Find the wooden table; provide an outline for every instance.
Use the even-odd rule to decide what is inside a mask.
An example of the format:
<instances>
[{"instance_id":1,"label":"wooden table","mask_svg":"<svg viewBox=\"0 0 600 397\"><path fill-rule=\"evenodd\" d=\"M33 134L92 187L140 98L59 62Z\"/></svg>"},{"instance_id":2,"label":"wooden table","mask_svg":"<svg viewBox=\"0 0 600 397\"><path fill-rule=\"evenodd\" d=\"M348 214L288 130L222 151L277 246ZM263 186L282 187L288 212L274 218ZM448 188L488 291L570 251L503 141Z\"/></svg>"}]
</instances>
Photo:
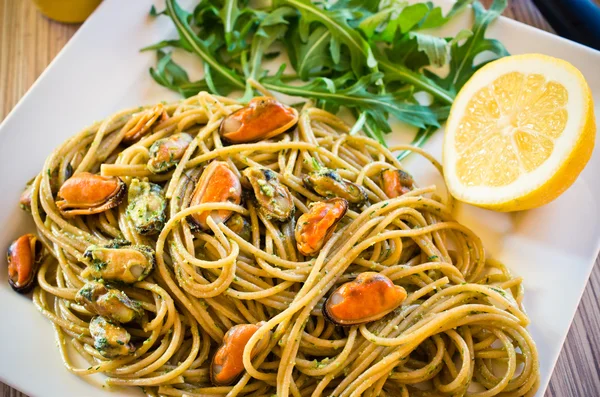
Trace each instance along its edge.
<instances>
[{"instance_id":1,"label":"wooden table","mask_svg":"<svg viewBox=\"0 0 600 397\"><path fill-rule=\"evenodd\" d=\"M0 0L0 121L4 119L9 112L65 44L78 29L80 25L64 25L49 20L38 13L30 0ZM600 267L596 264L589 283L585 291L550 383L546 396L559 397L600 397ZM513 0L503 15L548 31L553 31L530 0ZM0 382L0 395L4 397L21 397L26 396ZM488 5L492 0L483 0Z\"/></svg>"}]
</instances>

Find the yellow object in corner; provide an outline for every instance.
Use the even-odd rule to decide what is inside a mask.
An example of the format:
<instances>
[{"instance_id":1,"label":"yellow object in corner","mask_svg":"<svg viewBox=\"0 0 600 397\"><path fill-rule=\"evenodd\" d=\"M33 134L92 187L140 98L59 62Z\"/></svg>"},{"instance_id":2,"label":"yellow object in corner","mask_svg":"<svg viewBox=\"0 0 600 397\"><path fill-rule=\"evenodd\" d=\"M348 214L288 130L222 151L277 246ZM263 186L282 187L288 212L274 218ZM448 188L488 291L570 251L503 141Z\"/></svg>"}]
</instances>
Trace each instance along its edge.
<instances>
[{"instance_id":1,"label":"yellow object in corner","mask_svg":"<svg viewBox=\"0 0 600 397\"><path fill-rule=\"evenodd\" d=\"M452 195L459 200L485 208L501 211L515 211L535 208L554 200L573 184L591 157L595 142L596 130L593 99L590 88L580 71L566 61L539 54L528 54L505 57L487 64L474 74L461 90L451 108L444 139L443 158L445 180Z\"/></svg>"},{"instance_id":2,"label":"yellow object in corner","mask_svg":"<svg viewBox=\"0 0 600 397\"><path fill-rule=\"evenodd\" d=\"M34 0L34 1L41 13L49 18L60 22L69 23L79 23L84 21L95 9L101 2L103 0Z\"/></svg>"}]
</instances>

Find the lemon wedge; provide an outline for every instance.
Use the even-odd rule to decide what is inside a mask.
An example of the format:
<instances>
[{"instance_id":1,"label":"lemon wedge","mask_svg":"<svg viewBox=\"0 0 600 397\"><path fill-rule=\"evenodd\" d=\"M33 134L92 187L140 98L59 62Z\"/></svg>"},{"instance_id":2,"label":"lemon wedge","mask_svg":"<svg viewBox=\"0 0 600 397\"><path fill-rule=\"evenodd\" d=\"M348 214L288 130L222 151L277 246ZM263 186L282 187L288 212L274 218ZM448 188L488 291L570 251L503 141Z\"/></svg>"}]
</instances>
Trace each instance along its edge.
<instances>
[{"instance_id":1,"label":"lemon wedge","mask_svg":"<svg viewBox=\"0 0 600 397\"><path fill-rule=\"evenodd\" d=\"M452 106L445 133L443 148L443 159L445 179L450 192L456 199L478 206L500 211L514 211L534 208L552 201L566 190L575 180L588 162L594 146L596 129L591 91L581 72L566 61L539 54L529 54L505 57L488 64L475 73L461 90Z\"/></svg>"}]
</instances>

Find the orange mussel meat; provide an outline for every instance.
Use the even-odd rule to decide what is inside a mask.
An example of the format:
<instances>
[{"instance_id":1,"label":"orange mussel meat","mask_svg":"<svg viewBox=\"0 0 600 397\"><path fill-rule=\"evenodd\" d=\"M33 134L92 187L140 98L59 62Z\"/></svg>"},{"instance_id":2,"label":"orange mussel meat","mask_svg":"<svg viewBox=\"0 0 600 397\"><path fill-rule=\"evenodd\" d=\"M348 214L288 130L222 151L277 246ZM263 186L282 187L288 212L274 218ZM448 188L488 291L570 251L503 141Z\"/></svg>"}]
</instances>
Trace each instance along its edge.
<instances>
[{"instance_id":1,"label":"orange mussel meat","mask_svg":"<svg viewBox=\"0 0 600 397\"><path fill-rule=\"evenodd\" d=\"M25 188L22 192L20 196L19 203L21 208L26 211L31 211L31 205L34 187L33 185L33 181L31 181L31 182L27 184Z\"/></svg>"},{"instance_id":2,"label":"orange mussel meat","mask_svg":"<svg viewBox=\"0 0 600 397\"><path fill-rule=\"evenodd\" d=\"M61 187L58 193L58 199L56 204L62 215L68 217L78 215L88 215L103 212L119 205L126 193L126 185L119 177L106 177L86 172L81 172L68 179Z\"/></svg>"},{"instance_id":3,"label":"orange mussel meat","mask_svg":"<svg viewBox=\"0 0 600 397\"><path fill-rule=\"evenodd\" d=\"M241 324L230 328L223 338L223 342L213 357L211 365L210 376L213 384L219 386L229 385L236 381L244 371L243 354L245 347L249 340L259 329L262 323L256 324ZM254 348L251 353L251 358L253 358L268 345L268 338L263 338Z\"/></svg>"},{"instance_id":4,"label":"orange mussel meat","mask_svg":"<svg viewBox=\"0 0 600 397\"><path fill-rule=\"evenodd\" d=\"M293 127L298 122L298 113L295 109L282 104L273 98L267 97L258 97L251 100L248 105L225 117L220 125L219 132L222 138L231 143L239 143L252 142L273 137L282 133Z\"/></svg>"},{"instance_id":5,"label":"orange mussel meat","mask_svg":"<svg viewBox=\"0 0 600 397\"><path fill-rule=\"evenodd\" d=\"M123 143L130 144L135 142L148 133L157 121L163 121L169 118L163 104L159 103L152 108L144 111L133 116L130 120L124 127L126 131L122 139Z\"/></svg>"},{"instance_id":6,"label":"orange mussel meat","mask_svg":"<svg viewBox=\"0 0 600 397\"><path fill-rule=\"evenodd\" d=\"M325 302L323 309L324 316L337 325L348 326L370 322L380 319L398 307L407 298L407 292L403 287L395 285L387 276L374 272L363 272L355 280L345 283L334 291Z\"/></svg>"},{"instance_id":7,"label":"orange mussel meat","mask_svg":"<svg viewBox=\"0 0 600 397\"><path fill-rule=\"evenodd\" d=\"M13 242L9 247L7 252L7 256L9 283L14 290L20 293L25 293L31 290L35 282L35 277L42 257L43 245L34 234L25 234Z\"/></svg>"},{"instance_id":8,"label":"orange mussel meat","mask_svg":"<svg viewBox=\"0 0 600 397\"><path fill-rule=\"evenodd\" d=\"M396 198L413 190L414 186L414 181L411 175L404 171L395 169L388 169L381 172L382 188L385 194L390 198Z\"/></svg>"},{"instance_id":9,"label":"orange mussel meat","mask_svg":"<svg viewBox=\"0 0 600 397\"><path fill-rule=\"evenodd\" d=\"M226 162L214 161L206 167L197 183L191 198L190 206L193 206L205 203L211 203L228 202L240 205L242 191L241 184L238 176L234 173ZM232 210L212 210L194 214L188 218L192 227L204 230L208 230L207 218L209 214L216 223L221 223L226 222L232 215Z\"/></svg>"},{"instance_id":10,"label":"orange mussel meat","mask_svg":"<svg viewBox=\"0 0 600 397\"><path fill-rule=\"evenodd\" d=\"M295 236L298 250L305 256L314 255L318 253L333 233L338 223L344 216L348 208L348 202L344 199L338 198L331 199L315 203L311 206L308 212L304 214L298 219L295 232Z\"/></svg>"}]
</instances>

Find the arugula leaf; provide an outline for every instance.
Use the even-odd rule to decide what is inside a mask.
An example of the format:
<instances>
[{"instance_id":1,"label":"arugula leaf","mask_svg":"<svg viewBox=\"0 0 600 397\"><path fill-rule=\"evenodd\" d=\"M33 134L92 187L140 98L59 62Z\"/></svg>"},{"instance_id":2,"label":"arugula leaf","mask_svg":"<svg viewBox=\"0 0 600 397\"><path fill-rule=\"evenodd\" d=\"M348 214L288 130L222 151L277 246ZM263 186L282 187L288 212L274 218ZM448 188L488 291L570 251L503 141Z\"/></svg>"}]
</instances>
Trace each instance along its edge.
<instances>
[{"instance_id":1,"label":"arugula leaf","mask_svg":"<svg viewBox=\"0 0 600 397\"><path fill-rule=\"evenodd\" d=\"M446 16L443 16L442 11L440 7L433 8L428 14L424 21L419 25L419 29L429 29L436 28L442 26L446 23L459 12L465 8L469 5L473 3L474 0L457 0L451 9Z\"/></svg>"},{"instance_id":2,"label":"arugula leaf","mask_svg":"<svg viewBox=\"0 0 600 397\"><path fill-rule=\"evenodd\" d=\"M234 37L235 33L234 28L235 27L237 18L241 15L237 4L237 0L225 0L224 6L219 13L223 22L225 35L225 39L227 44L228 50L232 50L235 46Z\"/></svg>"},{"instance_id":3,"label":"arugula leaf","mask_svg":"<svg viewBox=\"0 0 600 397\"><path fill-rule=\"evenodd\" d=\"M277 40L282 38L287 30L287 25L282 23L278 25L273 25L261 26L261 30L262 34L256 34L253 38L251 48L251 59L250 64L251 64L249 77L256 79L260 78L261 70L262 60L267 49Z\"/></svg>"},{"instance_id":4,"label":"arugula leaf","mask_svg":"<svg viewBox=\"0 0 600 397\"><path fill-rule=\"evenodd\" d=\"M428 59L430 64L436 67L441 67L448 63L450 55L450 49L446 40L442 38L426 34L412 32L409 33L409 37L416 40L418 50L425 53Z\"/></svg>"},{"instance_id":5,"label":"arugula leaf","mask_svg":"<svg viewBox=\"0 0 600 397\"><path fill-rule=\"evenodd\" d=\"M475 59L479 54L489 51L495 55L494 59L509 55L508 51L505 48L498 40L485 38L485 32L491 22L498 18L504 10L507 4L507 0L495 0L488 11L478 2L473 4L473 8L475 16L475 21L472 30L472 35L466 39L462 46L457 39L451 45L451 52L450 72L445 78L441 78L432 73L426 71L427 75L440 85L454 94L458 92L466 82L478 69L491 60L485 61L475 64Z\"/></svg>"},{"instance_id":6,"label":"arugula leaf","mask_svg":"<svg viewBox=\"0 0 600 397\"><path fill-rule=\"evenodd\" d=\"M189 97L196 94L200 91L210 89L204 80L199 81L194 83L190 83L189 78L185 70L182 68L171 59L171 55L160 50L157 53L157 64L156 68L150 68L149 72L153 79L159 84L173 90L178 92L185 97Z\"/></svg>"},{"instance_id":7,"label":"arugula leaf","mask_svg":"<svg viewBox=\"0 0 600 397\"><path fill-rule=\"evenodd\" d=\"M405 0L338 0L334 2L329 2L325 4L329 10L338 10L340 9L347 10L353 14L353 21L350 21L351 26L356 27L359 21L377 12L380 7L385 5L389 2L397 3Z\"/></svg>"},{"instance_id":8,"label":"arugula leaf","mask_svg":"<svg viewBox=\"0 0 600 397\"><path fill-rule=\"evenodd\" d=\"M431 7L431 4L420 3L416 3L407 7L403 9L402 13L388 26L397 26L400 30L403 33L407 32L417 25L430 11Z\"/></svg>"},{"instance_id":9,"label":"arugula leaf","mask_svg":"<svg viewBox=\"0 0 600 397\"><path fill-rule=\"evenodd\" d=\"M367 68L376 72L377 66L377 62L368 43L363 38L358 31L351 28L348 23L348 18L352 15L348 10L338 9L327 10L316 7L310 0L279 0L279 3L288 5L298 10L302 16L300 20L301 24L300 32L303 37L308 37L307 33L310 26L313 22L318 22L326 26L334 39L346 45L351 55L351 66L353 71L356 76L362 76ZM338 51L334 48L333 52L334 56Z\"/></svg>"},{"instance_id":10,"label":"arugula leaf","mask_svg":"<svg viewBox=\"0 0 600 397\"><path fill-rule=\"evenodd\" d=\"M188 20L191 14L181 8L175 0L166 0L166 11L173 21L179 33L181 42L185 48L197 54L208 65L210 69L214 71L224 78L224 81L233 88L243 89L245 85L240 77L234 71L218 62L212 55L206 44L197 36L189 25Z\"/></svg>"},{"instance_id":11,"label":"arugula leaf","mask_svg":"<svg viewBox=\"0 0 600 397\"><path fill-rule=\"evenodd\" d=\"M439 126L437 115L427 107L405 101L412 93L407 90L381 95L368 91L368 87L382 77L382 73L373 73L362 77L346 87L347 75L336 79L318 78L303 86L293 86L284 84L276 78L268 78L262 81L263 87L289 95L310 98L327 105L334 110L342 106L352 109L358 109L362 112L366 112L381 130L385 132L392 131L386 119L388 113L409 124L422 128L431 125Z\"/></svg>"},{"instance_id":12,"label":"arugula leaf","mask_svg":"<svg viewBox=\"0 0 600 397\"><path fill-rule=\"evenodd\" d=\"M220 11L224 6L221 0L203 0L197 5L192 13L192 25L201 29L207 29L209 27L218 28L222 30L224 36L224 31Z\"/></svg>"},{"instance_id":13,"label":"arugula leaf","mask_svg":"<svg viewBox=\"0 0 600 397\"><path fill-rule=\"evenodd\" d=\"M376 140L385 145L385 139L383 131L378 127L374 119L367 114L365 122L362 128L363 132L368 136ZM355 118L357 113L355 112Z\"/></svg>"},{"instance_id":14,"label":"arugula leaf","mask_svg":"<svg viewBox=\"0 0 600 397\"><path fill-rule=\"evenodd\" d=\"M271 19L273 15L259 10L254 10L246 7L241 10L237 7L237 0L226 0L225 4L219 12L223 25L222 27L225 40L227 45L226 49L229 54L234 56L248 47L248 42L247 38L264 19ZM207 29L203 25L201 29Z\"/></svg>"},{"instance_id":15,"label":"arugula leaf","mask_svg":"<svg viewBox=\"0 0 600 397\"><path fill-rule=\"evenodd\" d=\"M187 72L171 60L171 54L159 50L157 53L157 60L158 58L156 69L150 68L151 75L156 76L163 80L164 84L163 85L176 87L182 84L190 83Z\"/></svg>"},{"instance_id":16,"label":"arugula leaf","mask_svg":"<svg viewBox=\"0 0 600 397\"><path fill-rule=\"evenodd\" d=\"M389 7L369 16L361 21L358 27L365 35L369 39L373 37L380 26L387 22L390 18L392 13L397 12L394 8Z\"/></svg>"},{"instance_id":17,"label":"arugula leaf","mask_svg":"<svg viewBox=\"0 0 600 397\"><path fill-rule=\"evenodd\" d=\"M141 50L157 50L157 67L149 69L151 76L158 83L185 96L191 96L202 90L224 95L236 90L245 90L243 101L248 101L253 94L249 81L256 80L269 90L311 99L320 107L336 113L341 106L347 108L358 118L352 133L361 129L385 145L384 134L390 131L389 116L418 127L419 131L412 143L421 146L448 116L449 106L460 88L484 62L475 61L480 54L488 51L499 57L508 54L500 42L485 37L486 28L505 8L507 0L495 0L488 12L475 0L458 0L446 15L429 1L408 5L405 0L277 0L263 8L256 8L250 0L200 0L192 13L183 10L175 0L166 0L166 10L160 13L150 10L153 15L165 15L173 20L179 34L179 39L161 41ZM451 38L439 38L421 31L441 26L472 2L475 19L472 30L464 30ZM168 47L181 48L198 56L205 71L203 80L191 82L185 70L172 60L170 54L162 50ZM281 53L288 56L295 73L284 74L285 64L273 75L263 68L263 61ZM428 106L421 106L415 98L415 92L430 92L434 101ZM427 67L448 65L449 73L445 76L436 75Z\"/></svg>"},{"instance_id":18,"label":"arugula leaf","mask_svg":"<svg viewBox=\"0 0 600 397\"><path fill-rule=\"evenodd\" d=\"M152 45L147 46L140 49L140 52L152 50L157 50L168 47L183 48L183 47L180 40L176 39L177 40L164 40L156 43Z\"/></svg>"},{"instance_id":19,"label":"arugula leaf","mask_svg":"<svg viewBox=\"0 0 600 397\"><path fill-rule=\"evenodd\" d=\"M377 57L381 70L385 72L384 80L388 83L396 81L401 81L405 83L413 85L418 89L429 93L437 99L447 103L452 103L454 95L450 92L439 85L432 79L421 73L416 72L401 64L394 63L388 59L380 52Z\"/></svg>"},{"instance_id":20,"label":"arugula leaf","mask_svg":"<svg viewBox=\"0 0 600 397\"><path fill-rule=\"evenodd\" d=\"M413 30L437 28L443 25L459 12L473 2L473 0L458 0L453 6L446 16L444 16L440 7L434 7L432 3L417 3L403 7L396 2L391 3L377 13L363 20L359 26L368 38L377 41L381 41L392 44L401 36Z\"/></svg>"},{"instance_id":21,"label":"arugula leaf","mask_svg":"<svg viewBox=\"0 0 600 397\"><path fill-rule=\"evenodd\" d=\"M441 67L449 63L451 56L451 46L459 41L468 39L472 34L471 30L463 29L453 38L446 38L446 39L422 33L414 32L409 32L405 37L409 42L413 40L416 45L416 50L421 52L426 55L426 62L424 62L418 67L429 65L437 67ZM408 49L414 52L415 46L407 45ZM414 58L418 58L415 54ZM413 62L413 68L415 65L413 60Z\"/></svg>"},{"instance_id":22,"label":"arugula leaf","mask_svg":"<svg viewBox=\"0 0 600 397\"><path fill-rule=\"evenodd\" d=\"M415 137L411 142L411 145L419 147L423 146L426 141L437 131L437 127L431 126L424 129L420 129ZM401 160L405 158L413 152L406 150L401 152L397 155L397 159L401 161Z\"/></svg>"},{"instance_id":23,"label":"arugula leaf","mask_svg":"<svg viewBox=\"0 0 600 397\"><path fill-rule=\"evenodd\" d=\"M373 32L378 29L381 25L386 25L373 39L393 44L399 34L405 34L413 30L422 29L429 29L439 27L445 24L460 11L473 2L473 0L458 0L453 6L446 16L444 16L440 7L434 7L432 3L416 3L405 7L398 13L398 5L393 5L389 6L378 13L381 17L372 17L374 23L379 22L377 26L368 26L367 37L372 38L368 33Z\"/></svg>"},{"instance_id":24,"label":"arugula leaf","mask_svg":"<svg viewBox=\"0 0 600 397\"><path fill-rule=\"evenodd\" d=\"M331 34L325 26L320 26L311 32L306 42L302 42L298 33L291 35L289 39L291 46L288 50L288 54L295 54L290 59L292 65L302 80L308 80L309 73L312 71L321 70L325 68L333 68L334 63L327 51L330 44Z\"/></svg>"},{"instance_id":25,"label":"arugula leaf","mask_svg":"<svg viewBox=\"0 0 600 397\"><path fill-rule=\"evenodd\" d=\"M157 11L155 6L153 5L152 5L149 12L149 15L153 17L156 17L163 14L164 12L164 10L159 12L160 11Z\"/></svg>"}]
</instances>

